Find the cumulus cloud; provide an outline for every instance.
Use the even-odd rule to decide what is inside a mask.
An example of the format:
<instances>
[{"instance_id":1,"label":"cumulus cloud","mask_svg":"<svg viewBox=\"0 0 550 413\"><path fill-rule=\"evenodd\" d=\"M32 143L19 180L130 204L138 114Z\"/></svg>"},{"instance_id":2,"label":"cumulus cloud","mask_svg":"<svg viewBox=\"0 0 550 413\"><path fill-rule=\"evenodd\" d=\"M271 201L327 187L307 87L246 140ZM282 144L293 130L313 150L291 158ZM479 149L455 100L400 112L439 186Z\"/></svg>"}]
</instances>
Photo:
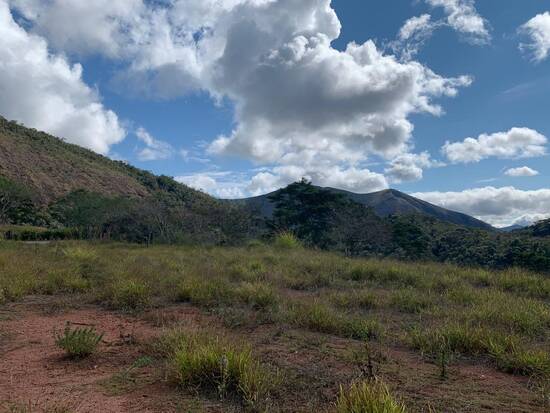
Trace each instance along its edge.
<instances>
[{"instance_id":1,"label":"cumulus cloud","mask_svg":"<svg viewBox=\"0 0 550 413\"><path fill-rule=\"evenodd\" d=\"M521 222L532 222L550 216L548 209L550 202L550 189L530 190L522 190L511 187L485 187L481 188L470 189L459 192L434 192L416 193L411 195L449 209L469 214L499 227L506 226Z\"/></svg>"},{"instance_id":2,"label":"cumulus cloud","mask_svg":"<svg viewBox=\"0 0 550 413\"><path fill-rule=\"evenodd\" d=\"M529 167L525 166L524 167L510 168L505 171L505 175L512 177L530 177L539 175L539 172Z\"/></svg>"},{"instance_id":3,"label":"cumulus cloud","mask_svg":"<svg viewBox=\"0 0 550 413\"><path fill-rule=\"evenodd\" d=\"M452 28L465 36L466 40L475 44L486 44L490 42L491 37L487 22L476 10L474 0L425 0L428 4L434 7L442 7L446 15L447 24Z\"/></svg>"},{"instance_id":4,"label":"cumulus cloud","mask_svg":"<svg viewBox=\"0 0 550 413\"><path fill-rule=\"evenodd\" d=\"M529 37L530 38L528 43L520 43L520 49L523 51L532 55L532 59L536 62L540 62L544 60L549 56L550 50L550 12L546 12L537 15L520 27L519 32Z\"/></svg>"},{"instance_id":5,"label":"cumulus cloud","mask_svg":"<svg viewBox=\"0 0 550 413\"><path fill-rule=\"evenodd\" d=\"M423 179L423 170L427 168L441 167L446 165L439 161L433 160L428 152L423 152L419 154L408 153L408 154L401 155L392 160L389 167L385 171L392 183L399 183L409 181L417 181Z\"/></svg>"},{"instance_id":6,"label":"cumulus cloud","mask_svg":"<svg viewBox=\"0 0 550 413\"><path fill-rule=\"evenodd\" d=\"M492 157L503 159L526 158L542 156L546 154L546 148L547 138L543 135L536 131L528 128L513 128L508 131L491 134L483 134L476 138L467 138L461 142L447 143L443 146L442 151L451 162L458 163L469 163L478 162L484 159Z\"/></svg>"},{"instance_id":7,"label":"cumulus cloud","mask_svg":"<svg viewBox=\"0 0 550 413\"><path fill-rule=\"evenodd\" d=\"M373 154L391 160L410 151L413 127L409 118L413 113L443 114L442 108L435 102L437 98L456 95L459 89L472 83L469 77L446 78L415 61L402 61L379 50L372 40L361 44L350 43L343 52L330 45L340 34L340 22L329 0L170 0L153 4L140 0L81 2L26 0L12 0L12 4L27 18L33 31L47 37L57 49L76 54L102 54L121 63L114 81L133 91L150 97L171 98L192 92L205 91L219 103L228 98L235 107L235 127L232 133L217 138L208 148L211 154L240 156L271 168L299 167L319 182L342 183L355 190L368 190L384 186L383 178L363 166ZM404 37L419 37L420 22L412 22L401 32ZM69 29L54 22L70 19ZM327 170L334 171L335 178L325 178ZM81 25L76 22L89 19L89 23ZM286 177L273 170L275 176Z\"/></svg>"},{"instance_id":8,"label":"cumulus cloud","mask_svg":"<svg viewBox=\"0 0 550 413\"><path fill-rule=\"evenodd\" d=\"M116 114L103 106L97 92L85 84L82 78L82 68L79 64L71 65L63 55L50 54L46 40L38 35L30 34L15 22L6 1L0 0L0 111L5 117L23 122L28 125L67 139L72 142L104 154L108 152L110 146L124 139L125 131L120 123Z\"/></svg>"},{"instance_id":9,"label":"cumulus cloud","mask_svg":"<svg viewBox=\"0 0 550 413\"><path fill-rule=\"evenodd\" d=\"M174 152L174 149L169 143L156 139L143 128L141 127L136 130L136 135L139 140L144 144L145 144L145 148L140 149L138 153L138 159L142 161L151 161L168 159L172 157Z\"/></svg>"}]
</instances>

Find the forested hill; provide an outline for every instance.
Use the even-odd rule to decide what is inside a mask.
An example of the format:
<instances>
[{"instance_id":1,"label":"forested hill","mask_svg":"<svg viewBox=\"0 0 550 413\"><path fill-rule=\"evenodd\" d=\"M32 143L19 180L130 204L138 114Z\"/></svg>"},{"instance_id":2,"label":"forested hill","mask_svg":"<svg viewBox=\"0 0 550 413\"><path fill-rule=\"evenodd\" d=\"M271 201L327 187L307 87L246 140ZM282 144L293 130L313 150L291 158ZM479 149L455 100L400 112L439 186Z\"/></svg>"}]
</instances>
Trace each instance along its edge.
<instances>
[{"instance_id":1,"label":"forested hill","mask_svg":"<svg viewBox=\"0 0 550 413\"><path fill-rule=\"evenodd\" d=\"M110 237L130 241L158 240L165 242L192 240L211 240L218 243L246 236L247 217L236 207L231 207L204 193L185 186L166 176L158 176L120 161L115 161L37 130L28 128L0 117L0 225L30 225L51 228L77 228L81 237Z\"/></svg>"}]
</instances>

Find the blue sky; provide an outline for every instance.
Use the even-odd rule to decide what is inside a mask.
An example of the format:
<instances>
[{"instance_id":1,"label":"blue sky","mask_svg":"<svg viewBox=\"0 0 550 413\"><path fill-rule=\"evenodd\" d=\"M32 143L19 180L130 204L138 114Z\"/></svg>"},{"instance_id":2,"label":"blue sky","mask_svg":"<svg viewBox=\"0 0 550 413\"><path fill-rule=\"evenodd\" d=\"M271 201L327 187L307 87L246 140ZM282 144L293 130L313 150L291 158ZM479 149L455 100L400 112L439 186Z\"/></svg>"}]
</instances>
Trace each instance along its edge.
<instances>
[{"instance_id":1,"label":"blue sky","mask_svg":"<svg viewBox=\"0 0 550 413\"><path fill-rule=\"evenodd\" d=\"M0 114L159 174L166 174L220 197L241 197L265 193L305 176L320 185L365 192L393 187L446 207L471 214L497 225L531 222L549 215L550 197L547 139L550 135L550 0L503 1L499 0L251 0L167 0L160 2L129 0L88 2L49 0L0 0L0 59L8 63L0 64Z\"/></svg>"}]
</instances>

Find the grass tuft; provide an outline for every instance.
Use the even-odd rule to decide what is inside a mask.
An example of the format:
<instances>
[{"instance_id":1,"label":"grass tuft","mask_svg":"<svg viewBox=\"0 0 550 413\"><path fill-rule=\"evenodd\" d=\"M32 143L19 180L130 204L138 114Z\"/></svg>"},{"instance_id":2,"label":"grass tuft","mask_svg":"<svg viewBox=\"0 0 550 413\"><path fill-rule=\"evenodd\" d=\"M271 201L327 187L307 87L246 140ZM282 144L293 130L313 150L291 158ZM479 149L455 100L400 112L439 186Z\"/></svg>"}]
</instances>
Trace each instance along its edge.
<instances>
[{"instance_id":1,"label":"grass tuft","mask_svg":"<svg viewBox=\"0 0 550 413\"><path fill-rule=\"evenodd\" d=\"M277 248L284 249L297 249L302 247L302 243L292 232L288 231L285 231L278 233L274 240L274 244Z\"/></svg>"},{"instance_id":2,"label":"grass tuft","mask_svg":"<svg viewBox=\"0 0 550 413\"><path fill-rule=\"evenodd\" d=\"M396 401L391 395L387 386L380 382L374 382L363 381L352 384L349 388L340 387L340 391L336 406L336 413L406 413L404 405Z\"/></svg>"},{"instance_id":3,"label":"grass tuft","mask_svg":"<svg viewBox=\"0 0 550 413\"><path fill-rule=\"evenodd\" d=\"M269 398L269 394L276 381L274 377L253 355L249 347L231 343L219 337L215 337L202 333L196 333L188 334L180 332L173 332L164 343L165 349L168 349L169 361L176 381L179 385L196 389L215 394L222 399L235 399L241 401L249 410L260 411Z\"/></svg>"}]
</instances>

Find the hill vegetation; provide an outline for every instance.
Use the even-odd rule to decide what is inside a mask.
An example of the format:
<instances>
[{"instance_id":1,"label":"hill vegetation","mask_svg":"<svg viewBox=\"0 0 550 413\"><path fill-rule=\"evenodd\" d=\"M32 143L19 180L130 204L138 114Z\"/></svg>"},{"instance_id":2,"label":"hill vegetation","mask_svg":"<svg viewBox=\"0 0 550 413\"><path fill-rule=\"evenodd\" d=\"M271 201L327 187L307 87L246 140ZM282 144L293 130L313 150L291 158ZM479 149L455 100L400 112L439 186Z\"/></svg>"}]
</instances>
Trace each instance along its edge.
<instances>
[{"instance_id":1,"label":"hill vegetation","mask_svg":"<svg viewBox=\"0 0 550 413\"><path fill-rule=\"evenodd\" d=\"M112 160L48 135L0 118L0 231L5 238L22 240L89 239L115 240L139 243L238 245L253 239L271 240L281 232L291 232L306 246L340 252L348 256L367 256L444 262L498 269L516 266L546 272L550 267L550 232L545 221L529 229L504 234L471 217L443 209L393 190L364 195L317 187L303 180L266 196L235 202L221 201L181 184L166 176L157 176L121 162Z\"/></svg>"},{"instance_id":2,"label":"hill vegetation","mask_svg":"<svg viewBox=\"0 0 550 413\"><path fill-rule=\"evenodd\" d=\"M205 194L178 183L168 176L157 176L119 161L114 161L83 148L66 143L50 135L8 121L0 117L0 224L9 225L48 227L51 231L34 232L30 229L5 231L16 238L20 233L23 238L63 237L67 236L90 239L112 239L146 243L157 242L187 242L226 243L233 239L236 243L249 233L248 217L237 207L229 206Z\"/></svg>"}]
</instances>

